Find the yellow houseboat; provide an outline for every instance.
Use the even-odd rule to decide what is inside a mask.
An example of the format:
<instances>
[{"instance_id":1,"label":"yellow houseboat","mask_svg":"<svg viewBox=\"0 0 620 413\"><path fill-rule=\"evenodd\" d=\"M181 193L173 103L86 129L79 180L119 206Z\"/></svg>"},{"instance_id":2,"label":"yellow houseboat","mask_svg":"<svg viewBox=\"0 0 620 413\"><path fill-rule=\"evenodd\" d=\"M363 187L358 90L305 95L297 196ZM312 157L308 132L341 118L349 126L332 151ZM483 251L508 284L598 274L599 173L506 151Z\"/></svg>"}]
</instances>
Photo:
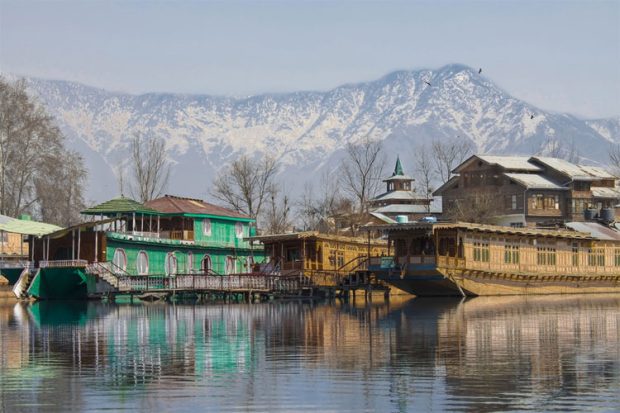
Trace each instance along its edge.
<instances>
[{"instance_id":1,"label":"yellow houseboat","mask_svg":"<svg viewBox=\"0 0 620 413\"><path fill-rule=\"evenodd\" d=\"M373 259L369 269L375 272L379 279L407 292L420 296L443 296L458 295L467 296L620 292L620 232L612 226L592 222L566 223L566 229L553 230L522 228L466 223L408 223L377 226L368 229L382 231L388 236L389 258Z\"/></svg>"},{"instance_id":2,"label":"yellow houseboat","mask_svg":"<svg viewBox=\"0 0 620 413\"><path fill-rule=\"evenodd\" d=\"M265 272L275 272L288 275L302 275L311 279L317 285L330 286L334 285L343 277L347 276L356 271L367 270L368 256L379 256L387 254L387 245L385 241L326 234L313 231L250 237L249 241L259 241L263 243L268 261L260 271Z\"/></svg>"}]
</instances>

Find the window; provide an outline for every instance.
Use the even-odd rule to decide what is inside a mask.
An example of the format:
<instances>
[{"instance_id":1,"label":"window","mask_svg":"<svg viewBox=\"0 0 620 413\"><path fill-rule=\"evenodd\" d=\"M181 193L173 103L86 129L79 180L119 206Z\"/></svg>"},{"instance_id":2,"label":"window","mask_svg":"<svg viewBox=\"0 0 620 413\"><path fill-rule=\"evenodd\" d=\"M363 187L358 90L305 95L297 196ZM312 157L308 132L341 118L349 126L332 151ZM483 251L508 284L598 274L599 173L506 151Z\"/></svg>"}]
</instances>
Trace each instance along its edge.
<instances>
[{"instance_id":1,"label":"window","mask_svg":"<svg viewBox=\"0 0 620 413\"><path fill-rule=\"evenodd\" d=\"M171 252L167 254L165 262L165 271L166 275L171 276L176 275L177 273L177 259L174 252Z\"/></svg>"},{"instance_id":2,"label":"window","mask_svg":"<svg viewBox=\"0 0 620 413\"><path fill-rule=\"evenodd\" d=\"M620 248L616 248L614 251L614 264L616 267L620 266Z\"/></svg>"},{"instance_id":3,"label":"window","mask_svg":"<svg viewBox=\"0 0 620 413\"><path fill-rule=\"evenodd\" d=\"M225 267L226 274L232 274L236 273L236 262L235 257L231 256L227 256L226 259L226 269Z\"/></svg>"},{"instance_id":4,"label":"window","mask_svg":"<svg viewBox=\"0 0 620 413\"><path fill-rule=\"evenodd\" d=\"M190 274L193 273L194 269L194 259L193 254L191 251L187 253L187 265L186 272Z\"/></svg>"},{"instance_id":5,"label":"window","mask_svg":"<svg viewBox=\"0 0 620 413\"><path fill-rule=\"evenodd\" d=\"M136 270L138 275L148 275L149 271L149 262L147 253L144 251L140 251L137 256L136 263Z\"/></svg>"},{"instance_id":6,"label":"window","mask_svg":"<svg viewBox=\"0 0 620 413\"><path fill-rule=\"evenodd\" d=\"M604 266L605 264L605 259L604 248L590 248L588 251L588 265L591 266Z\"/></svg>"},{"instance_id":7,"label":"window","mask_svg":"<svg viewBox=\"0 0 620 413\"><path fill-rule=\"evenodd\" d=\"M115 250L112 262L116 270L126 271L127 265L127 258L126 254L124 250L120 248L115 249Z\"/></svg>"},{"instance_id":8,"label":"window","mask_svg":"<svg viewBox=\"0 0 620 413\"><path fill-rule=\"evenodd\" d=\"M488 242L475 241L473 244L474 248L473 249L473 260L480 262L489 262L490 255Z\"/></svg>"},{"instance_id":9,"label":"window","mask_svg":"<svg viewBox=\"0 0 620 413\"><path fill-rule=\"evenodd\" d=\"M4 244L8 243L8 233L4 231L0 231L0 242Z\"/></svg>"},{"instance_id":10,"label":"window","mask_svg":"<svg viewBox=\"0 0 620 413\"><path fill-rule=\"evenodd\" d=\"M512 210L516 210L517 208L517 195L512 195L511 198L511 208Z\"/></svg>"},{"instance_id":11,"label":"window","mask_svg":"<svg viewBox=\"0 0 620 413\"><path fill-rule=\"evenodd\" d=\"M552 266L556 265L556 248L542 245L537 247L537 264L544 266Z\"/></svg>"},{"instance_id":12,"label":"window","mask_svg":"<svg viewBox=\"0 0 620 413\"><path fill-rule=\"evenodd\" d=\"M506 246L505 244L504 258L504 262L508 264L519 264L519 245L515 245L507 244Z\"/></svg>"},{"instance_id":13,"label":"window","mask_svg":"<svg viewBox=\"0 0 620 413\"><path fill-rule=\"evenodd\" d=\"M212 268L211 261L211 259L209 255L204 255L202 260L201 263L201 268L202 270L205 274L210 272Z\"/></svg>"},{"instance_id":14,"label":"window","mask_svg":"<svg viewBox=\"0 0 620 413\"><path fill-rule=\"evenodd\" d=\"M247 273L252 272L253 268L254 260L252 256L246 258L246 271L249 272Z\"/></svg>"},{"instance_id":15,"label":"window","mask_svg":"<svg viewBox=\"0 0 620 413\"><path fill-rule=\"evenodd\" d=\"M202 231L204 236L211 236L212 232L211 220L207 218L206 218L202 220Z\"/></svg>"},{"instance_id":16,"label":"window","mask_svg":"<svg viewBox=\"0 0 620 413\"><path fill-rule=\"evenodd\" d=\"M579 244L577 243L573 243L572 246L572 266L574 267L578 267L579 265Z\"/></svg>"},{"instance_id":17,"label":"window","mask_svg":"<svg viewBox=\"0 0 620 413\"><path fill-rule=\"evenodd\" d=\"M239 238L243 238L243 225L241 222L237 222L235 225L235 229L236 237Z\"/></svg>"}]
</instances>

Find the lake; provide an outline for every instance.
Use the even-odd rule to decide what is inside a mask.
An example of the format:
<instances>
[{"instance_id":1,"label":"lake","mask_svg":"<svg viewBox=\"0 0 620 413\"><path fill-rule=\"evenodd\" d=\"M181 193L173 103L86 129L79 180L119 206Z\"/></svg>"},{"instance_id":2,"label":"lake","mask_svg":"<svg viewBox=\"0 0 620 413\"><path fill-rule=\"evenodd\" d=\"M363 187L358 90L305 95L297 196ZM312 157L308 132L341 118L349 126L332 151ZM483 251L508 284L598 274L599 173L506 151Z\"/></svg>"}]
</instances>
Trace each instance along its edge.
<instances>
[{"instance_id":1,"label":"lake","mask_svg":"<svg viewBox=\"0 0 620 413\"><path fill-rule=\"evenodd\" d=\"M160 411L187 412L216 411L352 411L409 412L428 411L620 411L620 295L591 295L454 299L373 298L369 303L359 298L353 303L292 301L254 304L214 303L132 303L74 302L0 303L0 411Z\"/></svg>"}]
</instances>

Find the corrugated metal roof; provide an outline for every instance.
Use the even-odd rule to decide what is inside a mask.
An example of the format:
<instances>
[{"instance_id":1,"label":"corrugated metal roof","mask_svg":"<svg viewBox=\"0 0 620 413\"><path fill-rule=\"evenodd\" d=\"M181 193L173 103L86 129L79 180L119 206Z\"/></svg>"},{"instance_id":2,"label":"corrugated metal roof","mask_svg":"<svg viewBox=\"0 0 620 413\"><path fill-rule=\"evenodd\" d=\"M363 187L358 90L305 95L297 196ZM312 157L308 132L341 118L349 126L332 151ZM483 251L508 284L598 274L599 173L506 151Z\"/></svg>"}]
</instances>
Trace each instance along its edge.
<instances>
[{"instance_id":1,"label":"corrugated metal roof","mask_svg":"<svg viewBox=\"0 0 620 413\"><path fill-rule=\"evenodd\" d=\"M592 239L590 232L578 232L570 230L555 230L528 228L516 228L505 226L460 222L432 223L412 222L410 223L384 225L380 225L365 227L364 230L383 230L388 232L419 229L424 230L431 230L437 228L460 229L484 232L489 232L501 234L524 235L578 239Z\"/></svg>"},{"instance_id":2,"label":"corrugated metal roof","mask_svg":"<svg viewBox=\"0 0 620 413\"><path fill-rule=\"evenodd\" d=\"M610 228L595 222L572 222L564 224L569 228L580 232L589 233L593 239L605 240L620 241L620 233L618 230Z\"/></svg>"},{"instance_id":3,"label":"corrugated metal roof","mask_svg":"<svg viewBox=\"0 0 620 413\"><path fill-rule=\"evenodd\" d=\"M429 213L426 205L397 204L392 204L375 209L372 211L384 214L424 214ZM441 208L438 208L431 203L430 208L430 213L442 213Z\"/></svg>"},{"instance_id":4,"label":"corrugated metal roof","mask_svg":"<svg viewBox=\"0 0 620 413\"><path fill-rule=\"evenodd\" d=\"M592 194L594 198L603 198L616 199L620 199L620 188L598 187L592 187L591 190Z\"/></svg>"},{"instance_id":5,"label":"corrugated metal roof","mask_svg":"<svg viewBox=\"0 0 620 413\"><path fill-rule=\"evenodd\" d=\"M235 211L208 203L199 199L186 198L169 195L164 196L147 202L145 206L162 213L171 214L185 214L210 215L246 219L251 219L249 216L235 212Z\"/></svg>"},{"instance_id":6,"label":"corrugated metal roof","mask_svg":"<svg viewBox=\"0 0 620 413\"><path fill-rule=\"evenodd\" d=\"M399 191L392 191L383 193L372 199L372 201L393 200L405 200L409 201L418 199L413 192L409 191L397 190Z\"/></svg>"},{"instance_id":7,"label":"corrugated metal roof","mask_svg":"<svg viewBox=\"0 0 620 413\"><path fill-rule=\"evenodd\" d=\"M415 179L411 177L403 174L404 175L394 175L387 178L382 181L385 182L399 180L405 180L412 181Z\"/></svg>"},{"instance_id":8,"label":"corrugated metal roof","mask_svg":"<svg viewBox=\"0 0 620 413\"><path fill-rule=\"evenodd\" d=\"M7 232L40 237L62 229L61 227L52 224L42 223L42 222L14 219L0 225L0 230Z\"/></svg>"},{"instance_id":9,"label":"corrugated metal roof","mask_svg":"<svg viewBox=\"0 0 620 413\"><path fill-rule=\"evenodd\" d=\"M94 206L82 211L81 213L87 215L103 215L108 216L125 213L152 214L156 214L156 211L132 199L122 196Z\"/></svg>"},{"instance_id":10,"label":"corrugated metal roof","mask_svg":"<svg viewBox=\"0 0 620 413\"><path fill-rule=\"evenodd\" d=\"M315 231L306 231L304 232L300 232L281 234L277 234L249 237L243 239L247 241L260 241L266 244L273 242L292 240L309 239L334 241L367 244L369 239L361 237L351 237L339 235L326 234ZM385 241L371 240L371 244L384 244Z\"/></svg>"},{"instance_id":11,"label":"corrugated metal roof","mask_svg":"<svg viewBox=\"0 0 620 413\"><path fill-rule=\"evenodd\" d=\"M579 165L574 164L562 159L549 157L532 157L531 159L540 163L563 174L572 179L613 179L616 178L603 168L591 166Z\"/></svg>"},{"instance_id":12,"label":"corrugated metal roof","mask_svg":"<svg viewBox=\"0 0 620 413\"><path fill-rule=\"evenodd\" d=\"M488 155L474 155L464 162L455 169L455 172L460 172L462 168L468 164L474 159L479 159L486 163L499 166L509 171L528 171L535 172L543 170L538 166L529 162L530 157L522 156L510 156Z\"/></svg>"},{"instance_id":13,"label":"corrugated metal roof","mask_svg":"<svg viewBox=\"0 0 620 413\"><path fill-rule=\"evenodd\" d=\"M396 223L396 221L389 217L381 213L377 212L370 212L370 216L371 215L375 217L388 224L392 224Z\"/></svg>"},{"instance_id":14,"label":"corrugated metal roof","mask_svg":"<svg viewBox=\"0 0 620 413\"><path fill-rule=\"evenodd\" d=\"M0 224L5 224L12 221L16 219L17 218L10 217L5 215L1 215L0 213Z\"/></svg>"},{"instance_id":15,"label":"corrugated metal roof","mask_svg":"<svg viewBox=\"0 0 620 413\"><path fill-rule=\"evenodd\" d=\"M566 190L569 188L564 187L557 183L541 175L537 174L509 173L504 173L504 175L529 189L543 189L562 190Z\"/></svg>"}]
</instances>

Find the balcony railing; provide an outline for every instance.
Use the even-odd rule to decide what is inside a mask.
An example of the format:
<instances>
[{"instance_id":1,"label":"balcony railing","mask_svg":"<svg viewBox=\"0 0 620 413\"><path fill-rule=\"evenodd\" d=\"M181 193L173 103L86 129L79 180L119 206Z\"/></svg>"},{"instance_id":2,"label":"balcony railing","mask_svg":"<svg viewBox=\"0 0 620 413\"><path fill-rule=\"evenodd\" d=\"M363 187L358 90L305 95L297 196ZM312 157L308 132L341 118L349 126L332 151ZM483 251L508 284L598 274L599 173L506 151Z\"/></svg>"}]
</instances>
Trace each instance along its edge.
<instances>
[{"instance_id":1,"label":"balcony railing","mask_svg":"<svg viewBox=\"0 0 620 413\"><path fill-rule=\"evenodd\" d=\"M85 268L88 264L88 260L56 260L52 261L39 261L39 268Z\"/></svg>"}]
</instances>

